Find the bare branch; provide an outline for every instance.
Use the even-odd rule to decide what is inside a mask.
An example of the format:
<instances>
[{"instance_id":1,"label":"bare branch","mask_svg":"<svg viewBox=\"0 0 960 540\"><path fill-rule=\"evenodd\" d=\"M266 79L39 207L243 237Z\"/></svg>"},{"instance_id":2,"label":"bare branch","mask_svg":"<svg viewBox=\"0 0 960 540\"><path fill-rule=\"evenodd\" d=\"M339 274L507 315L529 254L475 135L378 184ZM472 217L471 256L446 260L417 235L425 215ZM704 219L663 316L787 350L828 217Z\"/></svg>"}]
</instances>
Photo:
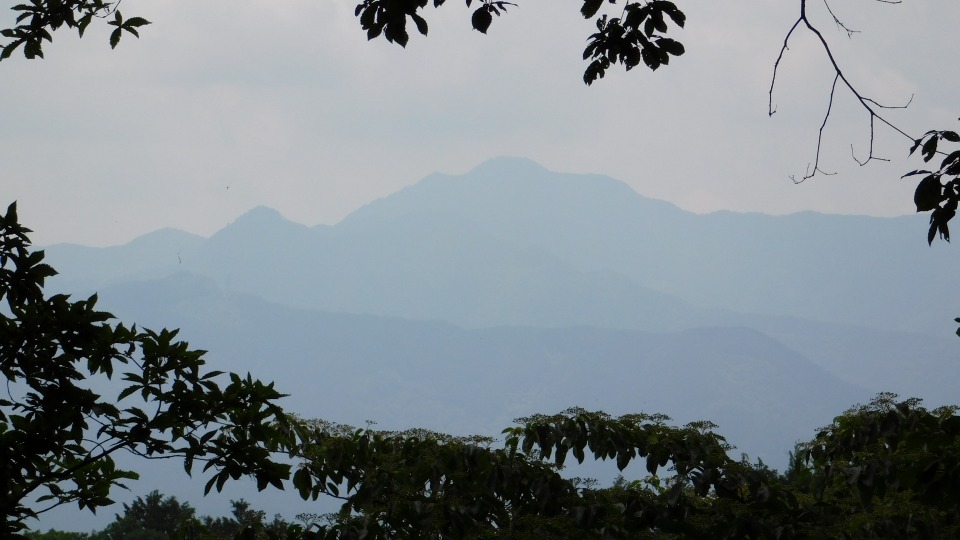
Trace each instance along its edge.
<instances>
[{"instance_id":1,"label":"bare branch","mask_svg":"<svg viewBox=\"0 0 960 540\"><path fill-rule=\"evenodd\" d=\"M853 155L854 160L862 166L874 159L882 161L887 161L874 155L875 123L878 120L896 132L913 141L913 137L876 112L881 109L900 109L908 107L912 103L913 95L905 105L899 106L882 105L872 98L864 96L847 78L836 59L825 37L809 20L806 10L806 0L800 0L800 14L787 33L781 50L775 62L769 94L768 115L772 116L775 111L772 104L772 97L779 66L793 33L801 24L818 39L835 73L835 77L831 87L829 105L818 133L816 156L813 165L799 181L790 176L795 183L799 183L818 174L829 174L820 169L819 164L823 134L829 119L838 81L842 84L857 100L869 116L870 129L868 158L862 162ZM851 37L856 32L845 25L833 12L828 2L824 0L824 4L837 25ZM901 0L876 0L878 3L897 4ZM851 144L851 153L853 154L853 148Z\"/></svg>"},{"instance_id":2,"label":"bare branch","mask_svg":"<svg viewBox=\"0 0 960 540\"><path fill-rule=\"evenodd\" d=\"M789 49L788 44L790 38L794 31L804 19L800 18L792 26L785 37L781 50L775 63L769 92L768 109L768 116L772 116L776 111L772 104L772 97L776 81L777 72L781 61L785 52Z\"/></svg>"},{"instance_id":3,"label":"bare branch","mask_svg":"<svg viewBox=\"0 0 960 540\"><path fill-rule=\"evenodd\" d=\"M837 174L835 173L827 173L819 169L819 164L823 133L831 113L834 100L837 83L839 79L839 73L835 78L832 84L829 96L828 106L823 118L823 121L819 130L815 160L812 168L812 172L808 172L799 182L795 181L795 183L799 183L814 176L817 172L821 172L823 174Z\"/></svg>"}]
</instances>

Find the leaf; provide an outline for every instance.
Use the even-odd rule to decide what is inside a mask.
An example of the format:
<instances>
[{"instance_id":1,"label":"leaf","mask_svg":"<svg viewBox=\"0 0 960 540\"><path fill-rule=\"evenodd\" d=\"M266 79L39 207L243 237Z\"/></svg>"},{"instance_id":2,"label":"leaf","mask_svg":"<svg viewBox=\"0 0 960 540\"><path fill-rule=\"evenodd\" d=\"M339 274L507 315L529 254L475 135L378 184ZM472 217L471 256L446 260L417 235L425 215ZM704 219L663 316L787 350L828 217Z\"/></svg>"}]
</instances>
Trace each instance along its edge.
<instances>
[{"instance_id":1,"label":"leaf","mask_svg":"<svg viewBox=\"0 0 960 540\"><path fill-rule=\"evenodd\" d=\"M960 174L960 158L951 163L943 170L943 174L955 176Z\"/></svg>"},{"instance_id":2,"label":"leaf","mask_svg":"<svg viewBox=\"0 0 960 540\"><path fill-rule=\"evenodd\" d=\"M943 138L951 142L960 142L960 135L953 131L944 131L939 135Z\"/></svg>"},{"instance_id":3,"label":"leaf","mask_svg":"<svg viewBox=\"0 0 960 540\"><path fill-rule=\"evenodd\" d=\"M87 27L92 20L92 13L88 13L80 19L77 23L78 35L82 38L85 31Z\"/></svg>"},{"instance_id":4,"label":"leaf","mask_svg":"<svg viewBox=\"0 0 960 540\"><path fill-rule=\"evenodd\" d=\"M919 182L914 195L914 202L917 208L917 212L923 212L933 210L938 207L942 199L942 185L937 175L929 175Z\"/></svg>"},{"instance_id":5,"label":"leaf","mask_svg":"<svg viewBox=\"0 0 960 540\"><path fill-rule=\"evenodd\" d=\"M905 177L921 174L929 174L932 172L928 170L915 170L905 174L900 178L907 178Z\"/></svg>"},{"instance_id":6,"label":"leaf","mask_svg":"<svg viewBox=\"0 0 960 540\"><path fill-rule=\"evenodd\" d=\"M581 13L584 18L590 18L594 16L599 10L603 3L603 0L584 0L584 3L581 9Z\"/></svg>"},{"instance_id":7,"label":"leaf","mask_svg":"<svg viewBox=\"0 0 960 540\"><path fill-rule=\"evenodd\" d=\"M409 40L409 36L405 28L405 19L399 19L401 20L384 26L384 36L388 41L396 43L403 47L405 47Z\"/></svg>"},{"instance_id":8,"label":"leaf","mask_svg":"<svg viewBox=\"0 0 960 540\"><path fill-rule=\"evenodd\" d=\"M147 25L151 24L151 22L141 17L131 17L124 22L123 27L138 27Z\"/></svg>"},{"instance_id":9,"label":"leaf","mask_svg":"<svg viewBox=\"0 0 960 540\"><path fill-rule=\"evenodd\" d=\"M932 212L930 220L930 227L928 231L928 245L932 245L933 240L939 231L941 238L949 242L949 231L947 223L955 215L955 211L938 208Z\"/></svg>"},{"instance_id":10,"label":"leaf","mask_svg":"<svg viewBox=\"0 0 960 540\"><path fill-rule=\"evenodd\" d=\"M24 50L24 56L28 59L43 58L42 50L39 42L35 41L25 41Z\"/></svg>"},{"instance_id":11,"label":"leaf","mask_svg":"<svg viewBox=\"0 0 960 540\"><path fill-rule=\"evenodd\" d=\"M126 388L120 393L116 399L118 402L137 391L141 387L137 386L131 386Z\"/></svg>"},{"instance_id":12,"label":"leaf","mask_svg":"<svg viewBox=\"0 0 960 540\"><path fill-rule=\"evenodd\" d=\"M955 215L955 210L948 210L944 209L941 213L943 214L940 218L938 225L938 231L941 238L942 239L948 242L950 241L950 236L949 232L948 223Z\"/></svg>"},{"instance_id":13,"label":"leaf","mask_svg":"<svg viewBox=\"0 0 960 540\"><path fill-rule=\"evenodd\" d=\"M121 28L117 28L111 33L110 38L110 43L111 49L115 48L119 42L121 37L121 32L122 32Z\"/></svg>"},{"instance_id":14,"label":"leaf","mask_svg":"<svg viewBox=\"0 0 960 540\"><path fill-rule=\"evenodd\" d=\"M661 48L668 53L674 56L679 56L684 54L685 50L683 44L679 42L669 38L661 38L658 42Z\"/></svg>"},{"instance_id":15,"label":"leaf","mask_svg":"<svg viewBox=\"0 0 960 540\"><path fill-rule=\"evenodd\" d=\"M938 138L935 133L926 143L924 143L921 149L921 153L925 162L929 161L935 154L937 150Z\"/></svg>"},{"instance_id":16,"label":"leaf","mask_svg":"<svg viewBox=\"0 0 960 540\"><path fill-rule=\"evenodd\" d=\"M312 484L312 478L306 469L300 468L293 476L293 485L298 491L302 499L307 500L310 496L313 485Z\"/></svg>"},{"instance_id":17,"label":"leaf","mask_svg":"<svg viewBox=\"0 0 960 540\"><path fill-rule=\"evenodd\" d=\"M676 25L680 27L684 27L686 17L684 13L680 10L671 2L664 2L665 5L662 9L673 21Z\"/></svg>"},{"instance_id":18,"label":"leaf","mask_svg":"<svg viewBox=\"0 0 960 540\"><path fill-rule=\"evenodd\" d=\"M426 20L414 12L411 16L416 24L418 30L422 35L426 36L428 32L428 26Z\"/></svg>"},{"instance_id":19,"label":"leaf","mask_svg":"<svg viewBox=\"0 0 960 540\"><path fill-rule=\"evenodd\" d=\"M20 39L19 41L15 41L5 46L0 54L0 61L9 58L15 50L17 48L24 42Z\"/></svg>"},{"instance_id":20,"label":"leaf","mask_svg":"<svg viewBox=\"0 0 960 540\"><path fill-rule=\"evenodd\" d=\"M482 33L486 34L487 31L492 22L492 15L489 9L485 6L477 9L472 16L472 25L474 29Z\"/></svg>"},{"instance_id":21,"label":"leaf","mask_svg":"<svg viewBox=\"0 0 960 540\"><path fill-rule=\"evenodd\" d=\"M676 506L682 494L684 485L682 481L676 481L670 489L668 493L668 505L672 507Z\"/></svg>"},{"instance_id":22,"label":"leaf","mask_svg":"<svg viewBox=\"0 0 960 540\"><path fill-rule=\"evenodd\" d=\"M941 165L941 169L949 169L944 171L945 174L958 174L955 172L948 172L948 170L954 170L957 168L957 164L960 163L960 150L958 150L950 153L942 160Z\"/></svg>"},{"instance_id":23,"label":"leaf","mask_svg":"<svg viewBox=\"0 0 960 540\"><path fill-rule=\"evenodd\" d=\"M911 147L908 155L912 155L916 150L922 143L922 139L916 139Z\"/></svg>"}]
</instances>

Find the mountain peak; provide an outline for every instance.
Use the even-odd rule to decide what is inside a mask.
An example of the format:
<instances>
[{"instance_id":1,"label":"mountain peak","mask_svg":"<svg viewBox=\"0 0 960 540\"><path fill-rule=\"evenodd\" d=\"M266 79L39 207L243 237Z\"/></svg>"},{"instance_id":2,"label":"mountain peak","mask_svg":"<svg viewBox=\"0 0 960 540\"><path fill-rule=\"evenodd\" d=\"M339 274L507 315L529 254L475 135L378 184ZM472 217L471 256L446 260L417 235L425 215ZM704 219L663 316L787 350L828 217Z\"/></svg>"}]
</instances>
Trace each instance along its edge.
<instances>
[{"instance_id":1,"label":"mountain peak","mask_svg":"<svg viewBox=\"0 0 960 540\"><path fill-rule=\"evenodd\" d=\"M264 206L257 206L243 214L231 223L213 235L210 239L215 243L220 242L227 238L249 240L255 238L259 241L268 242L270 238L288 238L293 235L309 229L305 226L291 221L280 214L277 210Z\"/></svg>"},{"instance_id":2,"label":"mountain peak","mask_svg":"<svg viewBox=\"0 0 960 540\"><path fill-rule=\"evenodd\" d=\"M536 174L542 174L549 171L538 163L528 158L513 156L498 156L490 159L478 165L467 174L473 176L500 176L507 175L513 177L524 177Z\"/></svg>"},{"instance_id":3,"label":"mountain peak","mask_svg":"<svg viewBox=\"0 0 960 540\"><path fill-rule=\"evenodd\" d=\"M263 205L252 208L237 218L233 223L234 225L242 223L274 223L280 221L287 221L277 210Z\"/></svg>"}]
</instances>

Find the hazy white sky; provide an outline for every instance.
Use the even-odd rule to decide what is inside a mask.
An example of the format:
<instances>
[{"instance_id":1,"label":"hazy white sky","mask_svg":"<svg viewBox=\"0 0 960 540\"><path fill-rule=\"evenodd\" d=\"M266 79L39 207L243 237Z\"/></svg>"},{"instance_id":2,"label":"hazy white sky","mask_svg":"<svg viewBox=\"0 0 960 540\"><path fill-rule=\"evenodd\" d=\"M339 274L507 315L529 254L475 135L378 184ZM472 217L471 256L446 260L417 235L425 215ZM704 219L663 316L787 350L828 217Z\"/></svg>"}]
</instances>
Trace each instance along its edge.
<instances>
[{"instance_id":1,"label":"hazy white sky","mask_svg":"<svg viewBox=\"0 0 960 540\"><path fill-rule=\"evenodd\" d=\"M913 184L898 177L920 163L906 161L907 140L878 126L877 153L894 161L861 168L850 158L850 148L864 156L868 142L868 116L839 89L821 163L836 176L819 176L797 187L790 181L811 163L832 77L824 52L802 31L792 39L773 97L779 113L769 119L766 113L771 70L785 34L797 16L798 2L759 0L678 2L688 15L688 27L676 33L688 52L660 71L613 72L591 88L583 85L581 53L593 24L579 17L580 1L522 0L484 36L469 28L469 11L457 0L427 11L430 37L413 36L406 50L381 40L368 43L353 14L355 2L343 0L217 0L125 1L121 11L152 20L138 41L127 34L115 52L108 49L106 27L91 28L84 40L60 30L40 62L15 58L0 65L0 204L18 199L23 223L34 229L36 243L116 244L165 225L208 235L255 205L269 205L302 224L334 223L368 201L389 194L433 172L461 173L498 154L528 157L555 171L605 173L628 183L645 196L666 199L697 213L723 209L785 213L803 210L880 215L911 213ZM913 95L911 107L888 115L911 134L956 127L958 84L953 62L952 26L960 14L960 3L907 0L897 6L870 0L832 0L834 12L859 33L850 39L832 23L822 1L809 4L850 79L868 96L888 104L903 104ZM3 27L13 23L6 9Z\"/></svg>"}]
</instances>

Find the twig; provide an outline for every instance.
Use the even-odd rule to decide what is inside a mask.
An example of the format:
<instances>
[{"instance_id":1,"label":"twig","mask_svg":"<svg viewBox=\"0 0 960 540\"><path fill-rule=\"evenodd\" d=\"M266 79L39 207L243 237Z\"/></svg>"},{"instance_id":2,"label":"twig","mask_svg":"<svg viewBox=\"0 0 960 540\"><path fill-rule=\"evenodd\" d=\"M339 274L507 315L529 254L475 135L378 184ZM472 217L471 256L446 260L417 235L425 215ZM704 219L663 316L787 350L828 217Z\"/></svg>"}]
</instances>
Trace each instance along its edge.
<instances>
[{"instance_id":1,"label":"twig","mask_svg":"<svg viewBox=\"0 0 960 540\"><path fill-rule=\"evenodd\" d=\"M853 34L860 33L860 31L851 29L844 24L833 12L827 0L823 0L823 2L838 28L846 32L848 36L848 38L852 38Z\"/></svg>"}]
</instances>

